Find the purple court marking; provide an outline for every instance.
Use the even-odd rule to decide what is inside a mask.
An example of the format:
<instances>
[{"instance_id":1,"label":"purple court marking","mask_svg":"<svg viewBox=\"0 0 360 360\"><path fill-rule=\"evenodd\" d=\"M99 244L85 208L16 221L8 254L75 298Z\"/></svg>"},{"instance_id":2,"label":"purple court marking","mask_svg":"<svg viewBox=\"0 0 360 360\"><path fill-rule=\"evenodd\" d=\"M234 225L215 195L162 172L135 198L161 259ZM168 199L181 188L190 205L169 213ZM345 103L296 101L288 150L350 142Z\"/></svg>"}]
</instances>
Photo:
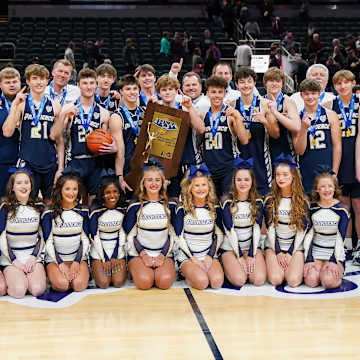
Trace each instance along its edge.
<instances>
[{"instance_id":1,"label":"purple court marking","mask_svg":"<svg viewBox=\"0 0 360 360\"><path fill-rule=\"evenodd\" d=\"M222 286L222 288L233 290L240 290L241 288L242 287L238 287L231 284L226 278L225 276L224 282Z\"/></svg>"},{"instance_id":2,"label":"purple court marking","mask_svg":"<svg viewBox=\"0 0 360 360\"><path fill-rule=\"evenodd\" d=\"M51 290L47 291L49 292L46 292L42 295L37 297L37 299L47 301L53 302L57 303L58 302L64 298L69 295L73 292L73 290L69 290L65 292L59 292Z\"/></svg>"},{"instance_id":3,"label":"purple court marking","mask_svg":"<svg viewBox=\"0 0 360 360\"><path fill-rule=\"evenodd\" d=\"M276 286L275 289L280 292L284 293L300 295L315 295L322 294L339 293L346 292L354 290L358 288L358 285L351 281L343 279L341 284L340 287L333 289L325 289L321 291L315 292L317 291L302 292L290 291L285 289L285 285Z\"/></svg>"},{"instance_id":4,"label":"purple court marking","mask_svg":"<svg viewBox=\"0 0 360 360\"><path fill-rule=\"evenodd\" d=\"M343 276L347 276L360 275L360 271L352 271L354 272L349 272L344 274Z\"/></svg>"}]
</instances>

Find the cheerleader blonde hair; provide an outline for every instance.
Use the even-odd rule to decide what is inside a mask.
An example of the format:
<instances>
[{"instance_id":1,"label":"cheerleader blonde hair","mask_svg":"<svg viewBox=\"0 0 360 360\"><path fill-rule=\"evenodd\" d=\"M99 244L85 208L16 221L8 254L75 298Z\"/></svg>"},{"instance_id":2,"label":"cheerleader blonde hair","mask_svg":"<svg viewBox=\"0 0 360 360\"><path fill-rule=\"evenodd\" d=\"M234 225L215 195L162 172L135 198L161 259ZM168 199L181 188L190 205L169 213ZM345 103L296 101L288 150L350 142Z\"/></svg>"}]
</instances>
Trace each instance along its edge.
<instances>
[{"instance_id":1,"label":"cheerleader blonde hair","mask_svg":"<svg viewBox=\"0 0 360 360\"><path fill-rule=\"evenodd\" d=\"M193 196L191 192L192 189L193 179L201 177L207 179L209 190L208 194L206 198L206 202L205 206L209 207L210 215L214 221L216 217L215 210L215 206L217 199L216 200L215 188L210 176L208 175L204 175L202 172L198 171L195 176L191 179L189 179L189 169L185 174L185 176L181 182L181 198L183 205L185 211L195 218L196 218L195 210L195 206L193 200Z\"/></svg>"},{"instance_id":2,"label":"cheerleader blonde hair","mask_svg":"<svg viewBox=\"0 0 360 360\"><path fill-rule=\"evenodd\" d=\"M295 229L299 231L303 230L304 226L304 222L307 218L307 212L304 206L307 201L307 198L304 192L301 175L299 169L295 168L291 169L288 163L280 163L275 169L275 175L277 169L279 166L288 167L293 177L291 188L291 198L290 221L290 226ZM278 211L280 202L282 197L280 189L276 182L275 177L272 181L271 189L268 196L270 223L273 223L276 228L278 224Z\"/></svg>"},{"instance_id":3,"label":"cheerleader blonde hair","mask_svg":"<svg viewBox=\"0 0 360 360\"><path fill-rule=\"evenodd\" d=\"M162 185L159 192L160 197L163 201L163 204L164 210L168 220L167 223L168 227L170 224L170 212L168 208L167 185L166 179L164 174L160 169L160 168L154 165L153 165L143 170L143 174L141 179L139 185L137 193L137 197L140 203L140 209L138 213L138 221L141 215L144 202L146 199L146 189L144 185L144 182L146 175L149 171L153 171L158 172L160 176L162 181Z\"/></svg>"}]
</instances>

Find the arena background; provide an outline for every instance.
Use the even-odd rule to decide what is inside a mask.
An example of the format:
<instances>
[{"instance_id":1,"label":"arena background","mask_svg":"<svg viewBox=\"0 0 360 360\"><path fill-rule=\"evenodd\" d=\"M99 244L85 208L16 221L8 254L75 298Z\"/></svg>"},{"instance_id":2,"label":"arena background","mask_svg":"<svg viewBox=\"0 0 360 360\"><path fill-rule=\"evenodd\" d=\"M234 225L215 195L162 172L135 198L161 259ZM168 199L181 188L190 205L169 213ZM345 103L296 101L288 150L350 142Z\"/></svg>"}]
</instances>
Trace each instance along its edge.
<instances>
[{"instance_id":1,"label":"arena background","mask_svg":"<svg viewBox=\"0 0 360 360\"><path fill-rule=\"evenodd\" d=\"M218 291L202 291L190 290L183 281L179 281L169 290L138 291L129 281L124 288L104 290L90 288L81 294L68 292L59 297L49 293L37 299L28 296L20 301L7 297L0 298L0 359L197 359L261 359L275 357L279 359L359 359L358 334L360 330L359 295L360 271L348 263L341 288L326 292L319 288L311 290L302 285L295 290L267 285L261 288L247 285L240 289L226 285ZM161 62L159 55L161 32L189 31L196 41L200 41L204 29L209 28L214 35L224 58L231 62L238 35L233 35L231 40L218 25L208 19L206 1L32 1L16 1L2 2L0 16L0 55L2 64L10 62L21 72L36 58L50 69L52 60L63 57L66 46L72 39L76 44L75 58L78 72L85 61L82 50L83 41L104 39L101 52L112 60L120 75L126 73L121 56L125 38L132 37L136 49L138 63L152 63L160 74L169 70L169 64ZM331 52L331 39L338 38L345 45L347 33L356 38L360 31L358 1L310 1L308 8L308 18L299 16L300 6L299 1L275 2L275 14L281 17L286 30L293 33L299 50L305 55L307 43L306 31L309 21L314 23L324 45ZM268 40L268 44L257 44L260 53L267 53L274 39L270 23L261 23L261 39ZM249 1L250 14L258 14L257 1ZM185 64L182 73L190 69Z\"/></svg>"}]
</instances>

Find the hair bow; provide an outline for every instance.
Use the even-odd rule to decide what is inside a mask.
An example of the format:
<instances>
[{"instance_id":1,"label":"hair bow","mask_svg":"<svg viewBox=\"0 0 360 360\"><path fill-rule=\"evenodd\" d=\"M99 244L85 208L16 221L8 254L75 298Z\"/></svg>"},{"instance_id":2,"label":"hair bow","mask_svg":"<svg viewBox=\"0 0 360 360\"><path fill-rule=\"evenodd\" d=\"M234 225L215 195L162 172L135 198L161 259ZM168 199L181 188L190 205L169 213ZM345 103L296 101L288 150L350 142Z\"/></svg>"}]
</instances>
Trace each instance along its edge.
<instances>
[{"instance_id":1,"label":"hair bow","mask_svg":"<svg viewBox=\"0 0 360 360\"><path fill-rule=\"evenodd\" d=\"M233 169L248 169L253 168L254 164L253 158L243 159L240 157L238 157L234 159L233 165Z\"/></svg>"},{"instance_id":2,"label":"hair bow","mask_svg":"<svg viewBox=\"0 0 360 360\"><path fill-rule=\"evenodd\" d=\"M331 167L327 165L323 164L320 164L316 166L314 170L314 174L317 176L322 174L325 173L329 173L331 175L335 175L335 173Z\"/></svg>"},{"instance_id":3,"label":"hair bow","mask_svg":"<svg viewBox=\"0 0 360 360\"><path fill-rule=\"evenodd\" d=\"M148 159L148 161L142 165L143 170L147 170L151 167L154 166L158 168L162 171L164 169L162 164L160 160L154 157Z\"/></svg>"},{"instance_id":4,"label":"hair bow","mask_svg":"<svg viewBox=\"0 0 360 360\"><path fill-rule=\"evenodd\" d=\"M191 179L196 176L197 172L201 172L204 175L211 175L211 174L205 163L204 163L199 166L199 167L195 165L191 165L190 167L189 174L188 178Z\"/></svg>"},{"instance_id":5,"label":"hair bow","mask_svg":"<svg viewBox=\"0 0 360 360\"><path fill-rule=\"evenodd\" d=\"M30 176L34 176L33 175L30 169L29 169L25 167L26 166L22 167L13 166L8 169L8 173L11 174L15 173L17 171L24 171L30 175Z\"/></svg>"},{"instance_id":6,"label":"hair bow","mask_svg":"<svg viewBox=\"0 0 360 360\"><path fill-rule=\"evenodd\" d=\"M290 169L297 168L298 166L298 165L289 154L285 156L284 153L281 153L276 159L274 163L275 168L276 167L281 163L285 163L289 165L290 167Z\"/></svg>"}]
</instances>

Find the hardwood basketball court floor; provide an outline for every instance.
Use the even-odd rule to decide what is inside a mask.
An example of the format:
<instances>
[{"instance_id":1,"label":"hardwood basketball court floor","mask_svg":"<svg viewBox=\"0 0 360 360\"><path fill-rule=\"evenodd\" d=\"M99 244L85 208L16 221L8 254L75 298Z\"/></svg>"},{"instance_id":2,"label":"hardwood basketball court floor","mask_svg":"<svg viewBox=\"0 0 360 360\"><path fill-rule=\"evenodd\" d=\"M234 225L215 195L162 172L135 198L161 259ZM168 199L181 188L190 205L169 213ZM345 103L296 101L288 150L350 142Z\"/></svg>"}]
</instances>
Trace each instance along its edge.
<instances>
[{"instance_id":1,"label":"hardwood basketball court floor","mask_svg":"<svg viewBox=\"0 0 360 360\"><path fill-rule=\"evenodd\" d=\"M7 296L0 298L0 359L54 359L180 359L184 360L201 359L353 359L360 359L359 345L360 321L360 268L348 264L342 285L339 289L326 292L321 288L311 289L304 286L294 289L282 286L277 288L267 285L257 288L248 284L240 289L226 286L219 290L198 291L187 287L184 281L178 281L171 289L164 291L156 289L141 291L134 288L130 281L124 288L103 290L91 288L82 293L68 293L61 295L51 292L38 299L28 296L20 300L13 299Z\"/></svg>"}]
</instances>

